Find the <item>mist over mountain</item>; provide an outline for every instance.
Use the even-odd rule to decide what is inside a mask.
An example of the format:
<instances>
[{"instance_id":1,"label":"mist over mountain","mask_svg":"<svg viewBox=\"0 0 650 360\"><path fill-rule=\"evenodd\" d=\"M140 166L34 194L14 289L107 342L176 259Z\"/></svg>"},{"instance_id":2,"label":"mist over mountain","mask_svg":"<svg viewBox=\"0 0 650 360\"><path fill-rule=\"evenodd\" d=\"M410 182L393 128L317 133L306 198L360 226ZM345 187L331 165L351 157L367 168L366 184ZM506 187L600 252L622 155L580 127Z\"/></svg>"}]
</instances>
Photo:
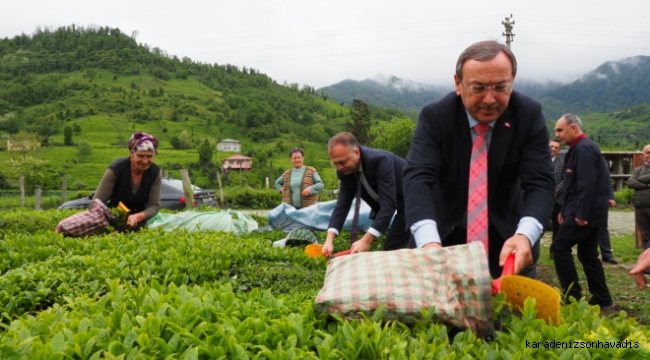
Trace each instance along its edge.
<instances>
[{"instance_id":1,"label":"mist over mountain","mask_svg":"<svg viewBox=\"0 0 650 360\"><path fill-rule=\"evenodd\" d=\"M372 78L359 81L348 79L332 85L317 90L324 91L331 99L349 106L354 98L376 106L392 108L401 110L408 114L414 111L419 112L423 106L434 100L439 98L448 91L445 87L441 87L420 83L414 81L398 78L394 76L385 76L380 74Z\"/></svg>"},{"instance_id":2,"label":"mist over mountain","mask_svg":"<svg viewBox=\"0 0 650 360\"><path fill-rule=\"evenodd\" d=\"M358 99L376 106L399 109L408 114L414 111L418 112L427 104L445 95L449 92L454 91L454 87L451 81L445 85L435 85L422 83L411 80L380 74L375 77L359 81L348 79L332 85L317 90L324 91L331 99L346 105L350 105L353 99ZM539 99L543 94L561 87L567 84L555 81L542 82L523 79L517 79L515 83L515 89L535 99Z\"/></svg>"},{"instance_id":3,"label":"mist over mountain","mask_svg":"<svg viewBox=\"0 0 650 360\"><path fill-rule=\"evenodd\" d=\"M539 100L542 96L548 92L552 91L566 85L566 83L559 82L555 81L548 81L542 82L533 80L523 79L516 79L514 83L514 89L534 99Z\"/></svg>"},{"instance_id":4,"label":"mist over mountain","mask_svg":"<svg viewBox=\"0 0 650 360\"><path fill-rule=\"evenodd\" d=\"M581 78L569 84L547 92L538 99L542 103L544 114L547 119L558 119L562 114L570 112L574 113L609 112L636 105L650 103L650 56L637 56L615 61L606 62L594 70L586 74Z\"/></svg>"}]
</instances>

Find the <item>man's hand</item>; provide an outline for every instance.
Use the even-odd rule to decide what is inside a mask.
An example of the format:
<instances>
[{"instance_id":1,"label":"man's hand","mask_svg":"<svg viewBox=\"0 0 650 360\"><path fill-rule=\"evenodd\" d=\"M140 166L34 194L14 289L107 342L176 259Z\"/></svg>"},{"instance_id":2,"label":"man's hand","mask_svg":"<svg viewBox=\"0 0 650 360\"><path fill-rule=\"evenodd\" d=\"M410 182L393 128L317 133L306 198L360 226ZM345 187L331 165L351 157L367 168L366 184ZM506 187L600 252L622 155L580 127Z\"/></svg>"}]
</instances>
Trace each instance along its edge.
<instances>
[{"instance_id":1,"label":"man's hand","mask_svg":"<svg viewBox=\"0 0 650 360\"><path fill-rule=\"evenodd\" d=\"M575 218L575 221L578 226L585 226L589 223L588 222L587 220L583 220L581 219Z\"/></svg>"},{"instance_id":2,"label":"man's hand","mask_svg":"<svg viewBox=\"0 0 650 360\"><path fill-rule=\"evenodd\" d=\"M351 254L369 251L371 243L374 241L375 237L371 233L367 232L363 237L354 243L352 245L350 251L351 249Z\"/></svg>"},{"instance_id":3,"label":"man's hand","mask_svg":"<svg viewBox=\"0 0 650 360\"><path fill-rule=\"evenodd\" d=\"M435 242L431 242L423 246L422 248L442 248L442 245L439 243Z\"/></svg>"},{"instance_id":4,"label":"man's hand","mask_svg":"<svg viewBox=\"0 0 650 360\"><path fill-rule=\"evenodd\" d=\"M616 201L612 199L613 200L608 200L610 207L615 207L616 205Z\"/></svg>"},{"instance_id":5,"label":"man's hand","mask_svg":"<svg viewBox=\"0 0 650 360\"><path fill-rule=\"evenodd\" d=\"M563 221L563 217L561 213L562 212L558 213L558 224L561 225L562 225Z\"/></svg>"},{"instance_id":6,"label":"man's hand","mask_svg":"<svg viewBox=\"0 0 650 360\"><path fill-rule=\"evenodd\" d=\"M324 245L322 247L322 253L325 257L329 257L332 255L333 249L333 242L336 236L336 234L332 232L328 232L327 235Z\"/></svg>"},{"instance_id":7,"label":"man's hand","mask_svg":"<svg viewBox=\"0 0 650 360\"><path fill-rule=\"evenodd\" d=\"M309 196L310 194L311 193L309 188L305 188L302 192L302 194L301 192L302 196Z\"/></svg>"},{"instance_id":8,"label":"man's hand","mask_svg":"<svg viewBox=\"0 0 650 360\"><path fill-rule=\"evenodd\" d=\"M526 267L533 263L532 253L530 241L525 235L519 234L515 234L514 236L505 241L500 254L499 265L504 266L506 260L510 254L515 254L515 263L514 274L518 274Z\"/></svg>"},{"instance_id":9,"label":"man's hand","mask_svg":"<svg viewBox=\"0 0 650 360\"><path fill-rule=\"evenodd\" d=\"M634 276L634 280L638 288L641 290L645 289L648 282L644 275L644 271L650 267L650 249L647 249L640 255L634 267L629 274Z\"/></svg>"}]
</instances>

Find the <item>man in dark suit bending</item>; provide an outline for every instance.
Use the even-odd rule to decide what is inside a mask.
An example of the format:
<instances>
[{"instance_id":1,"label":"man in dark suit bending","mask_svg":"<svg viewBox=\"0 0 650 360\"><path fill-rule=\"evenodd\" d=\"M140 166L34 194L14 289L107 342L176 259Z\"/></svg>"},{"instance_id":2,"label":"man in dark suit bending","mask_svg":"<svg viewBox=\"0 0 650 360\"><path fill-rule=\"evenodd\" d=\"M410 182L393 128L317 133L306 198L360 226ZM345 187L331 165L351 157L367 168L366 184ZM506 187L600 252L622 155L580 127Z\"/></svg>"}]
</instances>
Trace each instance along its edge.
<instances>
[{"instance_id":1,"label":"man in dark suit bending","mask_svg":"<svg viewBox=\"0 0 650 360\"><path fill-rule=\"evenodd\" d=\"M331 254L334 240L339 233L347 217L354 199L363 199L372 209L371 215L372 223L370 229L357 241L350 239L354 242L351 246L352 253L367 251L374 240L382 234L388 231L384 244L384 250L394 250L407 248L411 233L405 228L404 209L404 200L402 190L402 170L406 163L405 160L387 151L360 146L352 133L339 133L328 141L328 149L331 160L337 168L337 175L340 180L340 188L337 203L331 217L326 241L323 247L323 254L327 255Z\"/></svg>"},{"instance_id":2,"label":"man in dark suit bending","mask_svg":"<svg viewBox=\"0 0 650 360\"><path fill-rule=\"evenodd\" d=\"M457 62L455 76L455 91L424 107L420 115L404 170L403 182L407 224L414 236L414 246L420 248L458 245L473 241L482 241L487 251L491 275L497 278L501 273L501 267L511 253L515 253L515 273L536 278L535 263L539 255L539 240L553 208L555 187L549 147L549 136L539 103L513 90L517 67L515 56L508 47L495 41L484 41L472 45L463 51Z\"/></svg>"}]
</instances>

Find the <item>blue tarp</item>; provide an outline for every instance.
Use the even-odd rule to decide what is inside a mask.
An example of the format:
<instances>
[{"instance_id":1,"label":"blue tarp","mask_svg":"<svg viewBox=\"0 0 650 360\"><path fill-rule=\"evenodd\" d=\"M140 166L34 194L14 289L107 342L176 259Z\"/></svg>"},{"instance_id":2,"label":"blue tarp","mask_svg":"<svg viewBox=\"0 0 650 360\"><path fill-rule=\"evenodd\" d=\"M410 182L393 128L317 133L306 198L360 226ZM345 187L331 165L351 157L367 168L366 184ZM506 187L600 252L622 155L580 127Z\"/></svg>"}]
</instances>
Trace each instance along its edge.
<instances>
[{"instance_id":1,"label":"blue tarp","mask_svg":"<svg viewBox=\"0 0 650 360\"><path fill-rule=\"evenodd\" d=\"M268 220L270 225L274 228L279 228L285 231L290 231L296 228L306 227L313 230L326 231L334 208L336 204L336 200L320 202L315 205L297 210L293 207L285 203L283 203L268 212ZM371 224L370 216L371 208L362 200L359 217L359 230L366 232ZM344 230L351 230L355 206L353 200L353 202L344 225Z\"/></svg>"}]
</instances>

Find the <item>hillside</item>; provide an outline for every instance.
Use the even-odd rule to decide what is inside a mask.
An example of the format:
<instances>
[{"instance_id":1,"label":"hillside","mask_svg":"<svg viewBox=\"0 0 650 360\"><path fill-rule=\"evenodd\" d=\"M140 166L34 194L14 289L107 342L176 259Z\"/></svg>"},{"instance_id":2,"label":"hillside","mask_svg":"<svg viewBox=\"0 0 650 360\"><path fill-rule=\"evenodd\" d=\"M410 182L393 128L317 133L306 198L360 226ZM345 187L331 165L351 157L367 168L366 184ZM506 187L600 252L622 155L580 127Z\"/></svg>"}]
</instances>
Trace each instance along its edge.
<instances>
[{"instance_id":1,"label":"hillside","mask_svg":"<svg viewBox=\"0 0 650 360\"><path fill-rule=\"evenodd\" d=\"M607 62L585 75L580 79L560 88L550 91L540 97L546 119L558 119L562 114L570 112L576 113L609 112L636 105L650 103L650 56L637 56L617 61Z\"/></svg>"},{"instance_id":2,"label":"hillside","mask_svg":"<svg viewBox=\"0 0 650 360\"><path fill-rule=\"evenodd\" d=\"M585 131L599 146L603 150L641 150L645 145L650 144L650 132L647 131L650 127L650 104L641 104L608 113L589 113L580 115L584 126Z\"/></svg>"},{"instance_id":3,"label":"hillside","mask_svg":"<svg viewBox=\"0 0 650 360\"><path fill-rule=\"evenodd\" d=\"M414 111L419 113L423 106L438 98L445 92L433 86L402 79L393 76L387 77L378 76L376 78L359 81L351 80L345 80L330 86L324 87L317 90L325 93L331 98L342 104L350 105L353 99L358 99L379 107L393 108L401 110L405 113L409 114Z\"/></svg>"},{"instance_id":4,"label":"hillside","mask_svg":"<svg viewBox=\"0 0 650 360\"><path fill-rule=\"evenodd\" d=\"M306 148L306 163L323 170L322 178L335 187L334 175L325 150L325 143L330 136L344 129L350 109L315 93L315 88L293 84L281 85L255 69L230 65L204 64L167 54L161 49L140 44L117 29L106 27L81 28L73 25L0 40L0 132L4 149L7 139L32 133L43 146L35 150L0 153L0 161L4 164L11 159L26 162L24 157L50 161L49 172L68 174L70 187L93 188L112 159L126 155L125 142L133 131L147 131L161 139L160 150L156 162L171 170L189 166L194 171L193 178L205 186L214 186L214 177L208 181L210 169L198 168L196 148L207 138L213 146L219 139L234 138L243 142L243 153L253 157L258 172L246 175L246 180L259 186L267 175L272 180L291 164L286 154L293 147ZM76 145L81 142L88 142L93 152L81 157ZM64 129L69 126L74 129L71 146L64 146ZM218 153L212 160L218 167L219 161L233 153Z\"/></svg>"}]
</instances>

